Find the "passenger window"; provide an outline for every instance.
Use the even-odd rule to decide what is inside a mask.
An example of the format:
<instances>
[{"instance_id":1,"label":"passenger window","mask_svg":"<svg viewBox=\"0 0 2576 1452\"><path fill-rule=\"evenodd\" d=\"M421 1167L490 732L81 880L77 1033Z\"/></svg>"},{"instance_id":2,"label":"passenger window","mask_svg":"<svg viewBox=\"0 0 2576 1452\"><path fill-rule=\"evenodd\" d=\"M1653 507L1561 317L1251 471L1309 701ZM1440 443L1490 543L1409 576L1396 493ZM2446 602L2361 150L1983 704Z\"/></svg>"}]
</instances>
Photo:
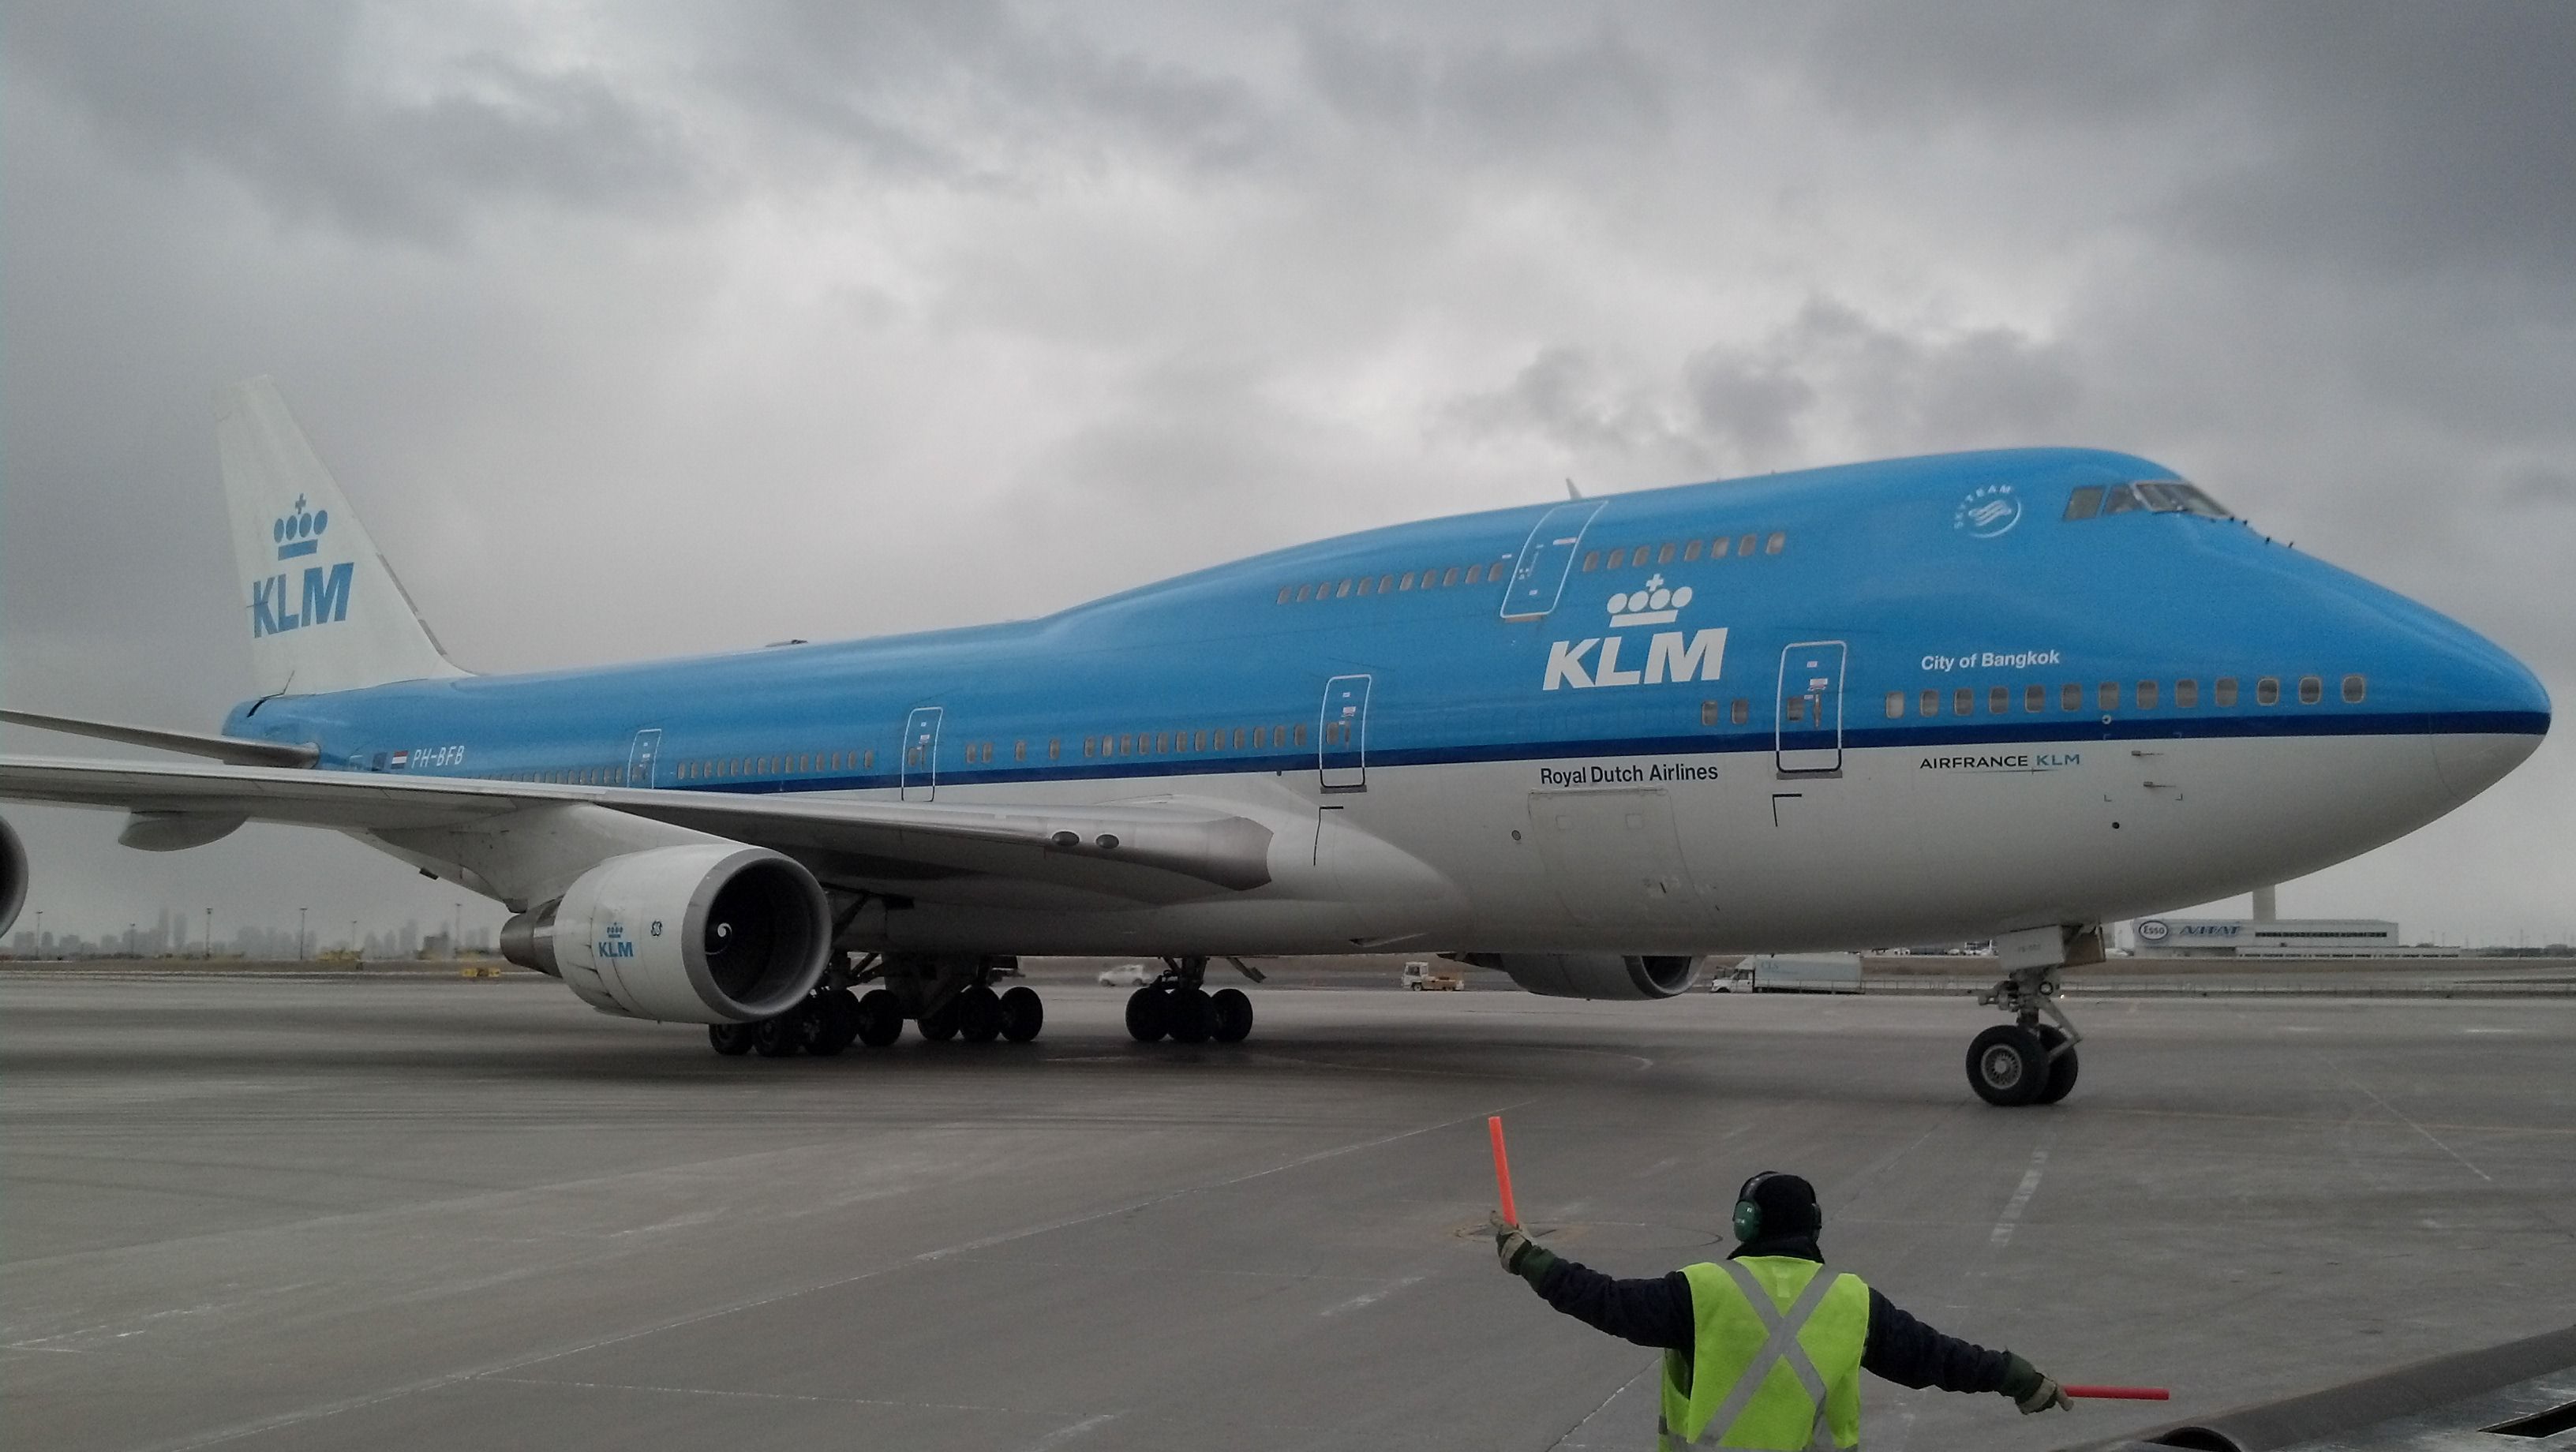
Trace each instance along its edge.
<instances>
[{"instance_id":1,"label":"passenger window","mask_svg":"<svg viewBox=\"0 0 2576 1452\"><path fill-rule=\"evenodd\" d=\"M1607 563L1607 568L1614 570L1622 568L1626 555L1625 547L1615 548L1610 552Z\"/></svg>"},{"instance_id":2,"label":"passenger window","mask_svg":"<svg viewBox=\"0 0 2576 1452\"><path fill-rule=\"evenodd\" d=\"M2119 485L2111 488L2107 491L2101 513L2107 515L2138 511L2142 506L2128 485Z\"/></svg>"},{"instance_id":3,"label":"passenger window","mask_svg":"<svg viewBox=\"0 0 2576 1452\"><path fill-rule=\"evenodd\" d=\"M1742 536L1737 545L1737 553L1741 556L1751 556L1756 550L1758 536L1751 534L1747 534Z\"/></svg>"},{"instance_id":4,"label":"passenger window","mask_svg":"<svg viewBox=\"0 0 2576 1452\"><path fill-rule=\"evenodd\" d=\"M1996 685L1989 688L1988 693L1987 710L1989 715L1999 715L2008 714L2010 709L2010 689L2002 685Z\"/></svg>"},{"instance_id":5,"label":"passenger window","mask_svg":"<svg viewBox=\"0 0 2576 1452\"><path fill-rule=\"evenodd\" d=\"M1703 547L1703 542L1695 538L1685 543L1682 554L1684 562L1695 561L1700 557Z\"/></svg>"},{"instance_id":6,"label":"passenger window","mask_svg":"<svg viewBox=\"0 0 2576 1452\"><path fill-rule=\"evenodd\" d=\"M1301 748L1307 744L1307 736L1306 727L1302 722L1293 727L1293 744Z\"/></svg>"},{"instance_id":7,"label":"passenger window","mask_svg":"<svg viewBox=\"0 0 2576 1452\"><path fill-rule=\"evenodd\" d=\"M1201 752L1209 751L1209 733L1203 729L1195 732L1196 749Z\"/></svg>"},{"instance_id":8,"label":"passenger window","mask_svg":"<svg viewBox=\"0 0 2576 1452\"><path fill-rule=\"evenodd\" d=\"M1749 722L1750 710L1750 698L1734 698L1730 708L1730 722L1735 725L1744 725Z\"/></svg>"},{"instance_id":9,"label":"passenger window","mask_svg":"<svg viewBox=\"0 0 2576 1452\"><path fill-rule=\"evenodd\" d=\"M1714 700L1705 700L1701 703L1700 724L1704 727L1714 727L1721 723L1721 702Z\"/></svg>"},{"instance_id":10,"label":"passenger window","mask_svg":"<svg viewBox=\"0 0 2576 1452\"><path fill-rule=\"evenodd\" d=\"M1252 732L1252 744L1254 749L1266 749L1268 731L1266 726L1256 726Z\"/></svg>"},{"instance_id":11,"label":"passenger window","mask_svg":"<svg viewBox=\"0 0 2576 1452\"><path fill-rule=\"evenodd\" d=\"M1092 759L1096 757L1098 749L1098 738L1086 736L1083 741L1083 755L1085 759Z\"/></svg>"},{"instance_id":12,"label":"passenger window","mask_svg":"<svg viewBox=\"0 0 2576 1452\"><path fill-rule=\"evenodd\" d=\"M1333 598L1333 582L1329 581L1318 582L1315 588L1315 599L1322 600Z\"/></svg>"},{"instance_id":13,"label":"passenger window","mask_svg":"<svg viewBox=\"0 0 2576 1452\"><path fill-rule=\"evenodd\" d=\"M1357 594L1363 596L1372 595L1375 583L1373 577L1361 577L1357 583Z\"/></svg>"},{"instance_id":14,"label":"passenger window","mask_svg":"<svg viewBox=\"0 0 2576 1452\"><path fill-rule=\"evenodd\" d=\"M1415 576L1413 572L1409 571L1404 573L1399 577L1398 592L1409 592L1414 586Z\"/></svg>"},{"instance_id":15,"label":"passenger window","mask_svg":"<svg viewBox=\"0 0 2576 1452\"><path fill-rule=\"evenodd\" d=\"M1900 719L1905 715L1906 693L1900 690L1893 690L1886 693L1885 700L1885 714L1888 719Z\"/></svg>"},{"instance_id":16,"label":"passenger window","mask_svg":"<svg viewBox=\"0 0 2576 1452\"><path fill-rule=\"evenodd\" d=\"M2092 519L2100 512L2104 491L2102 486L2080 486L2072 491L2063 519L2071 521Z\"/></svg>"},{"instance_id":17,"label":"passenger window","mask_svg":"<svg viewBox=\"0 0 2576 1452\"><path fill-rule=\"evenodd\" d=\"M1392 574L1383 574L1378 581L1378 593L1382 594L1393 592L1396 576Z\"/></svg>"},{"instance_id":18,"label":"passenger window","mask_svg":"<svg viewBox=\"0 0 2576 1452\"><path fill-rule=\"evenodd\" d=\"M1482 565L1480 563L1467 567L1464 583L1471 584L1478 583L1481 577Z\"/></svg>"},{"instance_id":19,"label":"passenger window","mask_svg":"<svg viewBox=\"0 0 2576 1452\"><path fill-rule=\"evenodd\" d=\"M1237 727L1232 729L1232 750L1242 751L1246 745L1246 732L1244 728Z\"/></svg>"},{"instance_id":20,"label":"passenger window","mask_svg":"<svg viewBox=\"0 0 2576 1452\"><path fill-rule=\"evenodd\" d=\"M1119 755L1125 756L1134 754L1135 749L1135 738L1131 734L1121 733L1119 737Z\"/></svg>"},{"instance_id":21,"label":"passenger window","mask_svg":"<svg viewBox=\"0 0 2576 1452\"><path fill-rule=\"evenodd\" d=\"M1709 557L1713 560L1727 557L1732 543L1731 537L1720 536L1711 540L1709 547Z\"/></svg>"},{"instance_id":22,"label":"passenger window","mask_svg":"<svg viewBox=\"0 0 2576 1452\"><path fill-rule=\"evenodd\" d=\"M1060 760L1062 753L1062 740L1058 739L1050 739L1048 746L1048 760L1053 761Z\"/></svg>"},{"instance_id":23,"label":"passenger window","mask_svg":"<svg viewBox=\"0 0 2576 1452\"><path fill-rule=\"evenodd\" d=\"M1459 583L1460 570L1454 566L1448 568L1444 573L1442 581L1443 588L1452 587ZM1302 733L1302 724L1298 729Z\"/></svg>"},{"instance_id":24,"label":"passenger window","mask_svg":"<svg viewBox=\"0 0 2576 1452\"><path fill-rule=\"evenodd\" d=\"M1657 555L1657 564L1668 564L1674 561L1677 555L1677 545L1669 541L1660 546Z\"/></svg>"},{"instance_id":25,"label":"passenger window","mask_svg":"<svg viewBox=\"0 0 2576 1452\"><path fill-rule=\"evenodd\" d=\"M2115 682L2102 682L2097 687L2096 700L2097 710L2106 714L2114 712L2120 707L2120 688Z\"/></svg>"},{"instance_id":26,"label":"passenger window","mask_svg":"<svg viewBox=\"0 0 2576 1452\"><path fill-rule=\"evenodd\" d=\"M1305 602L1311 598L1312 586L1300 584L1296 589L1295 600L1299 602Z\"/></svg>"},{"instance_id":27,"label":"passenger window","mask_svg":"<svg viewBox=\"0 0 2576 1452\"><path fill-rule=\"evenodd\" d=\"M1805 719L1806 696L1798 695L1783 697L1783 719L1789 723L1798 723Z\"/></svg>"},{"instance_id":28,"label":"passenger window","mask_svg":"<svg viewBox=\"0 0 2576 1452\"><path fill-rule=\"evenodd\" d=\"M1917 706L1917 714L1923 717L1937 717L1940 713L1940 691L1932 689L1921 690Z\"/></svg>"},{"instance_id":29,"label":"passenger window","mask_svg":"<svg viewBox=\"0 0 2576 1452\"><path fill-rule=\"evenodd\" d=\"M1600 550L1587 550L1582 559L1581 570L1587 573L1595 571L1600 565Z\"/></svg>"},{"instance_id":30,"label":"passenger window","mask_svg":"<svg viewBox=\"0 0 2576 1452\"><path fill-rule=\"evenodd\" d=\"M2341 694L2344 702L2350 704L2361 704L2366 696L2366 679L2360 674L2350 674L2343 678L2341 684Z\"/></svg>"},{"instance_id":31,"label":"passenger window","mask_svg":"<svg viewBox=\"0 0 2576 1452\"><path fill-rule=\"evenodd\" d=\"M863 753L862 760L862 769L873 769L874 761L874 751L870 749Z\"/></svg>"},{"instance_id":32,"label":"passenger window","mask_svg":"<svg viewBox=\"0 0 2576 1452\"><path fill-rule=\"evenodd\" d=\"M2159 688L2157 681L2143 680L2136 683L2135 696L2137 708L2141 710L2154 710L2158 706Z\"/></svg>"},{"instance_id":33,"label":"passenger window","mask_svg":"<svg viewBox=\"0 0 2576 1452\"><path fill-rule=\"evenodd\" d=\"M2279 679L2271 677L2258 678L2256 685L2256 703L2262 706L2272 706L2278 704L2280 696Z\"/></svg>"},{"instance_id":34,"label":"passenger window","mask_svg":"<svg viewBox=\"0 0 2576 1452\"><path fill-rule=\"evenodd\" d=\"M1172 742L1170 733L1164 731L1157 736L1152 749L1157 754L1170 754L1172 750Z\"/></svg>"},{"instance_id":35,"label":"passenger window","mask_svg":"<svg viewBox=\"0 0 2576 1452\"><path fill-rule=\"evenodd\" d=\"M1291 602L1294 592L1294 587L1283 585L1279 590L1277 603L1284 605Z\"/></svg>"},{"instance_id":36,"label":"passenger window","mask_svg":"<svg viewBox=\"0 0 2576 1452\"><path fill-rule=\"evenodd\" d=\"M1974 706L1974 691L1969 688L1957 688L1953 694L1953 714L1962 717L1973 714Z\"/></svg>"},{"instance_id":37,"label":"passenger window","mask_svg":"<svg viewBox=\"0 0 2576 1452\"><path fill-rule=\"evenodd\" d=\"M2060 710L2071 713L2083 711L2083 689L2079 683L2069 682L2062 684L2060 691Z\"/></svg>"},{"instance_id":38,"label":"passenger window","mask_svg":"<svg viewBox=\"0 0 2576 1452\"><path fill-rule=\"evenodd\" d=\"M1352 593L1353 581L1346 577L1339 582L1334 594L1336 598L1346 598Z\"/></svg>"},{"instance_id":39,"label":"passenger window","mask_svg":"<svg viewBox=\"0 0 2576 1452\"><path fill-rule=\"evenodd\" d=\"M1631 552L1631 563L1634 567L1643 568L1648 567L1653 549L1652 543L1635 547Z\"/></svg>"},{"instance_id":40,"label":"passenger window","mask_svg":"<svg viewBox=\"0 0 2576 1452\"><path fill-rule=\"evenodd\" d=\"M2239 682L2234 678L2219 678L2214 683L2214 700L2216 705L2223 708L2237 706L2239 696Z\"/></svg>"},{"instance_id":41,"label":"passenger window","mask_svg":"<svg viewBox=\"0 0 2576 1452\"><path fill-rule=\"evenodd\" d=\"M1028 743L1024 740L1015 741L1015 762L1026 762L1028 758Z\"/></svg>"},{"instance_id":42,"label":"passenger window","mask_svg":"<svg viewBox=\"0 0 2576 1452\"><path fill-rule=\"evenodd\" d=\"M2199 690L2197 681L2193 679L2183 679L2175 681L2173 689L2173 705L2179 709L2192 709L2198 706Z\"/></svg>"},{"instance_id":43,"label":"passenger window","mask_svg":"<svg viewBox=\"0 0 2576 1452\"><path fill-rule=\"evenodd\" d=\"M2042 683L2033 682L2026 685L2024 691L2024 709L2026 713L2044 713L2047 709L2047 689Z\"/></svg>"},{"instance_id":44,"label":"passenger window","mask_svg":"<svg viewBox=\"0 0 2576 1452\"><path fill-rule=\"evenodd\" d=\"M2316 705L2322 701L2323 689L2321 677L2310 675L2301 677L2298 687L2298 699L2302 705Z\"/></svg>"},{"instance_id":45,"label":"passenger window","mask_svg":"<svg viewBox=\"0 0 2576 1452\"><path fill-rule=\"evenodd\" d=\"M1770 535L1765 548L1765 553L1769 555L1778 555L1784 552L1786 539L1785 532L1775 532Z\"/></svg>"}]
</instances>

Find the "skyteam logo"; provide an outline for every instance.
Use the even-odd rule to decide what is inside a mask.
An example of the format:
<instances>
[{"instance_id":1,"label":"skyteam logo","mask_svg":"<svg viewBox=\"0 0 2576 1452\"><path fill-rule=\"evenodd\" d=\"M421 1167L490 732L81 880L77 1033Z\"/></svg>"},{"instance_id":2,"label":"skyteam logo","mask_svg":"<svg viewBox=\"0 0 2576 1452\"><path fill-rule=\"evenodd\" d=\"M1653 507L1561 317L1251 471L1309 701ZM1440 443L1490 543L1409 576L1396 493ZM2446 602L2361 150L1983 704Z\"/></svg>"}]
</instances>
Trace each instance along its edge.
<instances>
[{"instance_id":1,"label":"skyteam logo","mask_svg":"<svg viewBox=\"0 0 2576 1452\"><path fill-rule=\"evenodd\" d=\"M1616 634L1551 644L1542 690L1583 689L1720 679L1727 634L1725 626L1687 632L1679 630L1658 632L1649 637L1643 668L1622 669L1618 663L1629 638ZM1612 594L1607 603L1608 625L1614 628L1675 623L1694 598L1690 587L1669 588L1658 573L1636 590Z\"/></svg>"},{"instance_id":2,"label":"skyteam logo","mask_svg":"<svg viewBox=\"0 0 2576 1452\"><path fill-rule=\"evenodd\" d=\"M305 566L300 573L300 594L290 590L290 576L283 572L252 581L250 608L253 638L346 619L354 578L353 563L343 563ZM299 495L291 509L272 522L272 538L279 560L315 555L329 524L328 510L308 509L306 497Z\"/></svg>"},{"instance_id":3,"label":"skyteam logo","mask_svg":"<svg viewBox=\"0 0 2576 1452\"><path fill-rule=\"evenodd\" d=\"M1991 539L2009 532L2022 518L2022 503L2010 484L1992 484L1982 486L1968 494L1954 512L1954 527L1981 539Z\"/></svg>"},{"instance_id":4,"label":"skyteam logo","mask_svg":"<svg viewBox=\"0 0 2576 1452\"><path fill-rule=\"evenodd\" d=\"M277 558L283 560L312 554L317 551L321 535L328 529L328 510L308 510L306 497L299 495L292 509L284 516L272 522L272 535L277 547Z\"/></svg>"}]
</instances>

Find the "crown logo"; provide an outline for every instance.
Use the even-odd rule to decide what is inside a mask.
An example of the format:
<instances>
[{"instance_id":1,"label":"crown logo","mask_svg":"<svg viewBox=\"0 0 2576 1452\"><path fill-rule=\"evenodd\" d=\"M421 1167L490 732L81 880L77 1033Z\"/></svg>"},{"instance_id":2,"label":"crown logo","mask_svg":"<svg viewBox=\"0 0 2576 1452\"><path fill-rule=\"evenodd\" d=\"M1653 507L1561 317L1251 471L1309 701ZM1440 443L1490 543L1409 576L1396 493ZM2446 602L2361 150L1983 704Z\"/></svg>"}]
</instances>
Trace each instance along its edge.
<instances>
[{"instance_id":1,"label":"crown logo","mask_svg":"<svg viewBox=\"0 0 2576 1452\"><path fill-rule=\"evenodd\" d=\"M1691 587L1667 589L1661 574L1655 574L1636 591L1612 594L1607 604L1611 626L1647 625L1673 622L1694 596Z\"/></svg>"},{"instance_id":2,"label":"crown logo","mask_svg":"<svg viewBox=\"0 0 2576 1452\"><path fill-rule=\"evenodd\" d=\"M272 535L277 547L277 556L280 560L313 554L318 548L319 538L328 526L328 510L307 510L307 498L300 494L285 516L273 521Z\"/></svg>"}]
</instances>

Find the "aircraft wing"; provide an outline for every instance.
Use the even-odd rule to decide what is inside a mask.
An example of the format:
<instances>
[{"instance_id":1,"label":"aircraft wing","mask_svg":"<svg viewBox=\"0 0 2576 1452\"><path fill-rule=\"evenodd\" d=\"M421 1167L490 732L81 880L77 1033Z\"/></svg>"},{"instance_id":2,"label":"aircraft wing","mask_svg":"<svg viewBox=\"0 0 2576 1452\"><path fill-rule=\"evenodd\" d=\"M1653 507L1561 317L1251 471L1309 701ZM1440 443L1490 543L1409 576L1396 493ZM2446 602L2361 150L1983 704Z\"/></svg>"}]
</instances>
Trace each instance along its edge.
<instances>
[{"instance_id":1,"label":"aircraft wing","mask_svg":"<svg viewBox=\"0 0 2576 1452\"><path fill-rule=\"evenodd\" d=\"M1135 901L1166 902L1267 884L1271 828L1246 817L1180 803L1064 807L1042 804L865 801L781 793L733 793L569 786L247 766L88 761L0 755L0 798L127 810L127 845L162 850L213 841L244 821L300 824L404 839L506 832L568 808L604 812L772 848L805 861L825 883L935 898L967 881L1022 883ZM614 845L616 830L593 815L583 830Z\"/></svg>"}]
</instances>

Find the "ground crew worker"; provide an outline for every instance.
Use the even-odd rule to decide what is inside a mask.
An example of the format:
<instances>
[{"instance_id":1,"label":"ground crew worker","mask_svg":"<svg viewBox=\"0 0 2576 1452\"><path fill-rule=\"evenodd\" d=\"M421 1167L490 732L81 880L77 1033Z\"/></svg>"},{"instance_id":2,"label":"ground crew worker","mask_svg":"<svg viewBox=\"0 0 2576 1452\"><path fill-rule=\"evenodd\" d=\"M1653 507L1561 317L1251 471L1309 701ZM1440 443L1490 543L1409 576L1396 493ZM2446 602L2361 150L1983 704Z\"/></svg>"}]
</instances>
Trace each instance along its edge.
<instances>
[{"instance_id":1,"label":"ground crew worker","mask_svg":"<svg viewBox=\"0 0 2576 1452\"><path fill-rule=\"evenodd\" d=\"M1797 1175L1764 1172L1744 1182L1732 1226L1740 1243L1725 1263L1692 1265L1656 1279L1618 1280L1557 1256L1496 1215L1491 1221L1503 1267L1523 1277L1551 1306L1600 1330L1666 1351L1657 1444L1661 1452L1704 1446L1765 1449L1854 1448L1859 1442L1858 1372L1862 1370L1909 1387L2005 1394L2027 1414L2072 1405L2056 1383L2015 1353L1989 1350L1941 1333L1894 1306L1855 1276L1826 1269L1818 1242L1822 1219L1812 1186Z\"/></svg>"}]
</instances>

